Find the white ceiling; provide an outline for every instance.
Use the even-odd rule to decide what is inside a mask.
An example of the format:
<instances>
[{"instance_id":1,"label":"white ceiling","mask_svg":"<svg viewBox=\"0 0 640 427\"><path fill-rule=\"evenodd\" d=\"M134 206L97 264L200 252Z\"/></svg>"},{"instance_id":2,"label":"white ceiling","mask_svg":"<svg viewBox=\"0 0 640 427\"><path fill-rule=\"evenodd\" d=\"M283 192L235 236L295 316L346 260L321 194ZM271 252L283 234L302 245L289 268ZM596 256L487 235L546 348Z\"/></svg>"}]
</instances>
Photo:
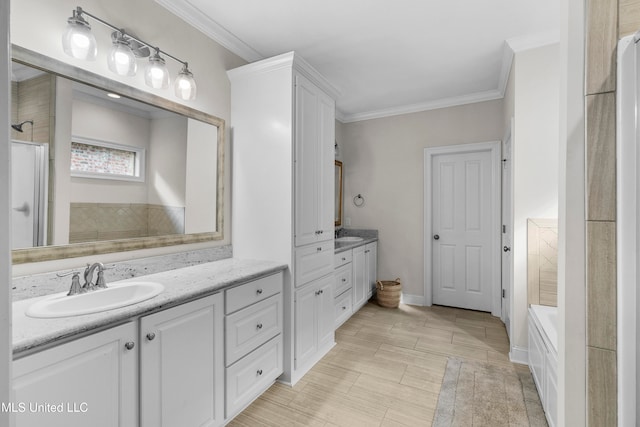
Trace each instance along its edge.
<instances>
[{"instance_id":1,"label":"white ceiling","mask_svg":"<svg viewBox=\"0 0 640 427\"><path fill-rule=\"evenodd\" d=\"M532 46L557 41L559 30L559 0L256 0L155 0L249 62L294 50L331 82L340 93L336 103L338 118L345 122L405 113L502 97L512 56L506 45Z\"/></svg>"}]
</instances>

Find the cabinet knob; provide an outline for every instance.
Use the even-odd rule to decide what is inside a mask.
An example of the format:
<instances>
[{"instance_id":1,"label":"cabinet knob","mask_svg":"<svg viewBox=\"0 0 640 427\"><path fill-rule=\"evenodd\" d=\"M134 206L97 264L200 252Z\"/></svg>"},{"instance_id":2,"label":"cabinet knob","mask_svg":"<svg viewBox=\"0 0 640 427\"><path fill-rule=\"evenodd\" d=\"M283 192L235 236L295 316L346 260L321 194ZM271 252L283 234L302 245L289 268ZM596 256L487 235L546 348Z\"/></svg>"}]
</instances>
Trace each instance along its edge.
<instances>
[{"instance_id":1,"label":"cabinet knob","mask_svg":"<svg viewBox=\"0 0 640 427\"><path fill-rule=\"evenodd\" d=\"M258 323L257 325L257 329L261 329L263 328L263 324L262 323Z\"/></svg>"},{"instance_id":2,"label":"cabinet knob","mask_svg":"<svg viewBox=\"0 0 640 427\"><path fill-rule=\"evenodd\" d=\"M369 253L371 251L369 250L365 250L365 253Z\"/></svg>"},{"instance_id":3,"label":"cabinet knob","mask_svg":"<svg viewBox=\"0 0 640 427\"><path fill-rule=\"evenodd\" d=\"M264 373L263 372L262 369L258 369L260 370L257 370L257 375L260 376Z\"/></svg>"},{"instance_id":4,"label":"cabinet knob","mask_svg":"<svg viewBox=\"0 0 640 427\"><path fill-rule=\"evenodd\" d=\"M346 261L346 257L342 257L342 261Z\"/></svg>"},{"instance_id":5,"label":"cabinet knob","mask_svg":"<svg viewBox=\"0 0 640 427\"><path fill-rule=\"evenodd\" d=\"M346 306L343 306L342 309L345 310L346 310Z\"/></svg>"},{"instance_id":6,"label":"cabinet knob","mask_svg":"<svg viewBox=\"0 0 640 427\"><path fill-rule=\"evenodd\" d=\"M347 281L346 278L342 278L342 282L346 282Z\"/></svg>"},{"instance_id":7,"label":"cabinet knob","mask_svg":"<svg viewBox=\"0 0 640 427\"><path fill-rule=\"evenodd\" d=\"M319 290L319 294L323 294L323 290Z\"/></svg>"},{"instance_id":8,"label":"cabinet knob","mask_svg":"<svg viewBox=\"0 0 640 427\"><path fill-rule=\"evenodd\" d=\"M322 251L322 249L323 248L319 247L318 246L317 251Z\"/></svg>"},{"instance_id":9,"label":"cabinet knob","mask_svg":"<svg viewBox=\"0 0 640 427\"><path fill-rule=\"evenodd\" d=\"M257 289L256 292L259 296L260 295L263 293L263 290L261 289Z\"/></svg>"},{"instance_id":10,"label":"cabinet knob","mask_svg":"<svg viewBox=\"0 0 640 427\"><path fill-rule=\"evenodd\" d=\"M127 350L131 350L135 347L135 343L130 341L125 343L125 347Z\"/></svg>"},{"instance_id":11,"label":"cabinet knob","mask_svg":"<svg viewBox=\"0 0 640 427\"><path fill-rule=\"evenodd\" d=\"M156 335L155 334L154 332L151 332L146 335L146 338L150 341L154 340Z\"/></svg>"}]
</instances>

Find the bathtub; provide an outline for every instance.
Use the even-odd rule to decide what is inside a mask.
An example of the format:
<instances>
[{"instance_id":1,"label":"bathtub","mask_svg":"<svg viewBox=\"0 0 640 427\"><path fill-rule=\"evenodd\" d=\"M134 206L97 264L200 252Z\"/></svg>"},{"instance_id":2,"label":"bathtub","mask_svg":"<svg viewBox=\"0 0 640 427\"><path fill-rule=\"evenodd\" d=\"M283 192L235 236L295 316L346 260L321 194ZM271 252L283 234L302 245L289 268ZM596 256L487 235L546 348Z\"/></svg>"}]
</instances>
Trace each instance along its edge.
<instances>
[{"instance_id":1,"label":"bathtub","mask_svg":"<svg viewBox=\"0 0 640 427\"><path fill-rule=\"evenodd\" d=\"M531 305L529 309L528 324L528 362L549 426L552 427L556 425L557 411L557 307Z\"/></svg>"}]
</instances>

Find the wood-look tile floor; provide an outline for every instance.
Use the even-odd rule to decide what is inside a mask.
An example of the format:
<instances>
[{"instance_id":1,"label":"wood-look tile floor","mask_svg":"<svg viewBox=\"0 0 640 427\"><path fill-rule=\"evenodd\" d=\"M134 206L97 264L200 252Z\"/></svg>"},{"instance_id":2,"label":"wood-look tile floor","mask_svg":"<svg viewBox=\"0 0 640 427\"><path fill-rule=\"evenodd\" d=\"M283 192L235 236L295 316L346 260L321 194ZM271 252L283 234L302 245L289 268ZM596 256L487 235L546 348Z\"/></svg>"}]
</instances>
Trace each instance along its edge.
<instances>
[{"instance_id":1,"label":"wood-look tile floor","mask_svg":"<svg viewBox=\"0 0 640 427\"><path fill-rule=\"evenodd\" d=\"M499 319L485 313L438 306L424 307L402 305L397 309L383 308L369 302L336 331L336 346L293 387L277 383L234 419L230 426L431 426L448 357L453 356L503 365L515 366L508 361L509 344L505 328ZM518 369L529 369L523 365L518 365Z\"/></svg>"}]
</instances>

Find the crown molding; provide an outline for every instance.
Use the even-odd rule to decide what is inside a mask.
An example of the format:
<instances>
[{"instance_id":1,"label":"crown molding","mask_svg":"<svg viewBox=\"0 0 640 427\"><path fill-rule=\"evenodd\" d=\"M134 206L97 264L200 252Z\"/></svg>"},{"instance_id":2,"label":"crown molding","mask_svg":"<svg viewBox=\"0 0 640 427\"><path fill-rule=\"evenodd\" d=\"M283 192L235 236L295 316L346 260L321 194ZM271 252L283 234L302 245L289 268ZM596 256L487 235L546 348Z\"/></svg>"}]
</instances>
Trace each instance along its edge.
<instances>
[{"instance_id":1,"label":"crown molding","mask_svg":"<svg viewBox=\"0 0 640 427\"><path fill-rule=\"evenodd\" d=\"M413 113L493 100L504 98L505 92L515 55L520 52L553 44L559 43L559 32L554 31L508 39L504 42L503 55L498 84L496 89L465 95L429 101L422 103L407 105L360 113L346 114L338 110L336 112L336 119L343 123L347 123Z\"/></svg>"},{"instance_id":2,"label":"crown molding","mask_svg":"<svg viewBox=\"0 0 640 427\"><path fill-rule=\"evenodd\" d=\"M339 120L343 123L347 123L394 116L457 106L500 99L505 95L496 89L477 93L441 99L414 104L384 109L361 113L349 114L343 114Z\"/></svg>"},{"instance_id":3,"label":"crown molding","mask_svg":"<svg viewBox=\"0 0 640 427\"><path fill-rule=\"evenodd\" d=\"M213 20L193 5L187 0L155 0L155 2L194 27L227 49L249 62L252 62L266 58L264 56Z\"/></svg>"}]
</instances>

